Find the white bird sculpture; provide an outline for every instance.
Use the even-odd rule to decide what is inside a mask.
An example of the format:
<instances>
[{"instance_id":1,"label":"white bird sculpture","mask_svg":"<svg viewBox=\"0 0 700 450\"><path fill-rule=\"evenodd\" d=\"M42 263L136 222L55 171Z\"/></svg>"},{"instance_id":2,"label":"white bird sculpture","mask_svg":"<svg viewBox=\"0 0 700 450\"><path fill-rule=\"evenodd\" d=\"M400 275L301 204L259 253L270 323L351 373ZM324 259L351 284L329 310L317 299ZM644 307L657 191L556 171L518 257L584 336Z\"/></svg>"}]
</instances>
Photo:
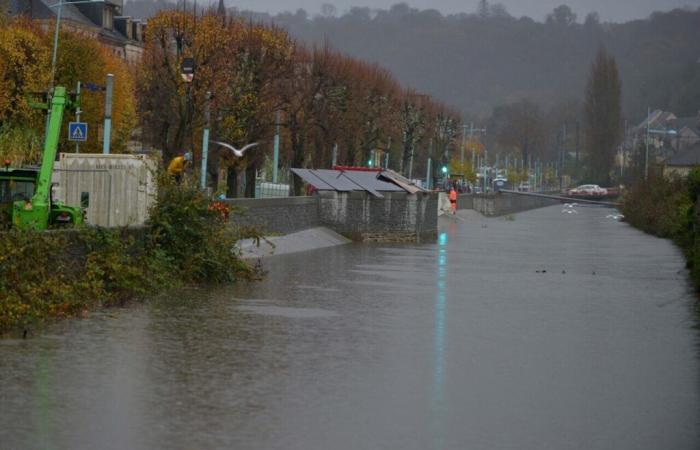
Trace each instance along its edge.
<instances>
[{"instance_id":1,"label":"white bird sculpture","mask_svg":"<svg viewBox=\"0 0 700 450\"><path fill-rule=\"evenodd\" d=\"M244 152L249 149L258 145L258 142L245 145L244 147L239 150L234 147L233 146L223 142L215 141L211 141L211 142L224 147L232 151L236 157L240 157L239 158L244 156Z\"/></svg>"}]
</instances>

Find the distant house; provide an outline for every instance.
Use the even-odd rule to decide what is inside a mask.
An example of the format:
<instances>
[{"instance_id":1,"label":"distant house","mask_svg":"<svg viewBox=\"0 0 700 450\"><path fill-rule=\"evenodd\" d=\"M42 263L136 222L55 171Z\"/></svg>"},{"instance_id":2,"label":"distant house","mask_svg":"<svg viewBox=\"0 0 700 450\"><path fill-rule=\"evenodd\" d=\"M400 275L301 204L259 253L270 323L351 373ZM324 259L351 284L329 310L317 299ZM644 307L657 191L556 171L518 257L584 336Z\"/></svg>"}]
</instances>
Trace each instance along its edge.
<instances>
[{"instance_id":1,"label":"distant house","mask_svg":"<svg viewBox=\"0 0 700 450\"><path fill-rule=\"evenodd\" d=\"M655 110L636 127L636 131L641 134L646 133L647 123L650 129L661 130L665 130L670 129L670 125L673 121L677 120L677 116L671 112L659 110Z\"/></svg>"},{"instance_id":2,"label":"distant house","mask_svg":"<svg viewBox=\"0 0 700 450\"><path fill-rule=\"evenodd\" d=\"M700 111L696 117L690 117L678 118L672 122L672 127L677 133L675 138L676 142L675 146L677 150L683 151L687 148L691 147L700 142Z\"/></svg>"},{"instance_id":3,"label":"distant house","mask_svg":"<svg viewBox=\"0 0 700 450\"><path fill-rule=\"evenodd\" d=\"M70 4L70 0L63 0L69 3L62 6L61 27L87 36L98 41L117 56L130 63L138 62L143 55L145 22L122 15L123 5L123 0L108 0L92 3ZM57 3L49 0L9 0L10 16L26 16L41 23L47 28L56 20L57 8L51 6Z\"/></svg>"},{"instance_id":4,"label":"distant house","mask_svg":"<svg viewBox=\"0 0 700 450\"><path fill-rule=\"evenodd\" d=\"M700 143L697 143L680 152L676 155L671 157L665 161L664 172L665 176L679 175L685 177L694 168L700 166Z\"/></svg>"}]
</instances>

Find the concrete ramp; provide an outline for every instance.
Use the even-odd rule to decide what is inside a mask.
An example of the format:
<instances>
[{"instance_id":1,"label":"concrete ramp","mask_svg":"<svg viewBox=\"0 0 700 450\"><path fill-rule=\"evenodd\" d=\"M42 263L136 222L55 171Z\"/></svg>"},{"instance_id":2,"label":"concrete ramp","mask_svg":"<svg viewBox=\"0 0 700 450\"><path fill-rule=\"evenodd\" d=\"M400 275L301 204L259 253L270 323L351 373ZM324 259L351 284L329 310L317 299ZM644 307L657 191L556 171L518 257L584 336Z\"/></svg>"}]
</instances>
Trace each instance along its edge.
<instances>
[{"instance_id":1,"label":"concrete ramp","mask_svg":"<svg viewBox=\"0 0 700 450\"><path fill-rule=\"evenodd\" d=\"M297 232L282 236L268 237L267 240L261 240L259 246L256 245L255 241L250 239L239 242L239 246L243 259L256 259L279 255L295 253L335 246L347 244L353 242L348 239L324 227L318 227Z\"/></svg>"}]
</instances>

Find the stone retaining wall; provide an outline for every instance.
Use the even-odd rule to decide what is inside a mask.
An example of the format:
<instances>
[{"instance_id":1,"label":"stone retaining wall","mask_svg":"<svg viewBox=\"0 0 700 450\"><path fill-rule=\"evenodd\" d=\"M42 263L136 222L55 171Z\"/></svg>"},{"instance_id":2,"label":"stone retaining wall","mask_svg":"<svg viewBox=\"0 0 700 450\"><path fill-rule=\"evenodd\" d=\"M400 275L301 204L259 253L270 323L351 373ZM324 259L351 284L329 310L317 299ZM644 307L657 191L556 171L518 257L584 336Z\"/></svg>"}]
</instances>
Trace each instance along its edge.
<instances>
[{"instance_id":1,"label":"stone retaining wall","mask_svg":"<svg viewBox=\"0 0 700 450\"><path fill-rule=\"evenodd\" d=\"M402 192L383 192L384 198L378 198L364 192L326 192L317 193L319 201L319 212L321 224L355 241L372 242L424 242L434 241L437 237L437 222L438 196L434 193L420 193L413 195Z\"/></svg>"},{"instance_id":2,"label":"stone retaining wall","mask_svg":"<svg viewBox=\"0 0 700 450\"><path fill-rule=\"evenodd\" d=\"M284 198L254 199L231 199L225 201L229 206L239 208L241 212L234 212L231 217L232 224L242 226L253 226L259 229L263 234L287 234L320 226L318 210L318 200L314 197L286 197Z\"/></svg>"},{"instance_id":3,"label":"stone retaining wall","mask_svg":"<svg viewBox=\"0 0 700 450\"><path fill-rule=\"evenodd\" d=\"M415 242L434 241L437 237L437 214L438 206L437 193L411 195L403 192L382 192L383 198L377 198L365 192L331 192L323 191L308 197L296 197L265 199L232 199L225 201L229 206L239 208L241 212L234 212L231 217L233 225L254 226L265 234L288 234L320 226L324 226L344 236L356 241L371 242Z\"/></svg>"},{"instance_id":4,"label":"stone retaining wall","mask_svg":"<svg viewBox=\"0 0 700 450\"><path fill-rule=\"evenodd\" d=\"M473 209L486 216L501 216L554 205L560 202L557 200L539 197L534 197L501 193L493 194L464 194L459 196L458 203L458 209Z\"/></svg>"}]
</instances>

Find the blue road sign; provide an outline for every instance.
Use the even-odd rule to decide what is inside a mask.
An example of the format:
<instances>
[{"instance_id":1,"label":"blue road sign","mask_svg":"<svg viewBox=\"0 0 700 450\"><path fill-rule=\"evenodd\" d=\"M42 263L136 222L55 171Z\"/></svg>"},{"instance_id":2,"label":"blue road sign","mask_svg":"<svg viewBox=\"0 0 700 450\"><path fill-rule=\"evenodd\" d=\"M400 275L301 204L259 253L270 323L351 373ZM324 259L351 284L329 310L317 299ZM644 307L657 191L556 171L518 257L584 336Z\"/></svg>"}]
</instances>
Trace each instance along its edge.
<instances>
[{"instance_id":1,"label":"blue road sign","mask_svg":"<svg viewBox=\"0 0 700 450\"><path fill-rule=\"evenodd\" d=\"M87 140L88 128L87 123L81 122L70 122L68 130L68 140L71 141L85 142Z\"/></svg>"}]
</instances>

